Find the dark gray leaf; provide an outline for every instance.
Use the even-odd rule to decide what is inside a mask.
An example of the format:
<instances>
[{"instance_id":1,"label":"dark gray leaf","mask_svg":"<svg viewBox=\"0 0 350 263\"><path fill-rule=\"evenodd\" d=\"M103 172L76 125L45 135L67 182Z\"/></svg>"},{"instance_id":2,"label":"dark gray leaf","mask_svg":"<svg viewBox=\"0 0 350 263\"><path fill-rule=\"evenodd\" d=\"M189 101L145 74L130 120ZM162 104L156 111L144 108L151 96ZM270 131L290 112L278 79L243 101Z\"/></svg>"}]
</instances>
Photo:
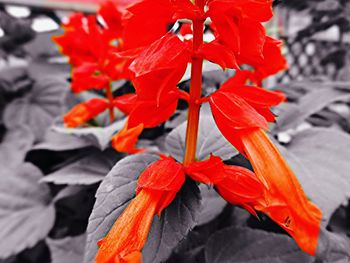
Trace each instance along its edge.
<instances>
[{"instance_id":1,"label":"dark gray leaf","mask_svg":"<svg viewBox=\"0 0 350 263\"><path fill-rule=\"evenodd\" d=\"M31 147L34 141L34 137L30 130L27 126L22 125L20 126L16 126L11 129L7 130L6 134L3 140L0 145L0 164L9 167L9 166L14 167L20 164L24 161L25 156ZM2 172L0 169L0 176L2 176Z\"/></svg>"},{"instance_id":2,"label":"dark gray leaf","mask_svg":"<svg viewBox=\"0 0 350 263\"><path fill-rule=\"evenodd\" d=\"M55 218L55 210L51 200L50 191L47 185L37 183L43 176L40 170L30 163L24 163L15 170L6 169L8 173L4 176L0 176L0 258L5 258L18 253L24 249L33 247L39 241L45 238L53 226Z\"/></svg>"},{"instance_id":3,"label":"dark gray leaf","mask_svg":"<svg viewBox=\"0 0 350 263\"><path fill-rule=\"evenodd\" d=\"M41 179L41 182L52 183L57 184L80 185L88 185L96 183L102 181L103 179L112 168L116 162L120 159L121 155L113 150L108 150L104 152L95 151L90 155L83 158L63 168L48 175Z\"/></svg>"},{"instance_id":4,"label":"dark gray leaf","mask_svg":"<svg viewBox=\"0 0 350 263\"><path fill-rule=\"evenodd\" d=\"M47 129L53 122L55 118L63 113L63 105L64 97L68 89L68 83L59 79L46 77L39 80L36 83L33 87L33 90L24 97L15 100L10 104L6 108L3 116L6 127L10 128L19 125L25 124L29 126L37 141L42 140Z\"/></svg>"},{"instance_id":5,"label":"dark gray leaf","mask_svg":"<svg viewBox=\"0 0 350 263\"><path fill-rule=\"evenodd\" d=\"M336 130L324 128L313 128L304 131L296 135L293 139L287 150L281 149L284 156L295 172L303 187L306 193L313 202L319 206L322 211L324 223L326 225L334 211L342 204L347 201L350 196L350 178L349 174L350 168L350 163L348 159L350 155L350 135Z\"/></svg>"},{"instance_id":6,"label":"dark gray leaf","mask_svg":"<svg viewBox=\"0 0 350 263\"><path fill-rule=\"evenodd\" d=\"M200 120L198 137L197 146L197 159L202 160L208 158L210 154L213 154L219 156L224 159L228 159L232 157L238 153L236 149L223 137L221 133L216 126L216 125L212 116L208 114L204 115L201 115ZM175 158L179 161L182 161L185 153L185 149L186 131L187 121L175 129L167 136L165 144L167 151Z\"/></svg>"},{"instance_id":7,"label":"dark gray leaf","mask_svg":"<svg viewBox=\"0 0 350 263\"><path fill-rule=\"evenodd\" d=\"M68 134L55 131L52 128L47 131L43 140L32 148L34 150L38 150L61 151L66 151L79 149L87 147L91 145L91 143L87 140L82 137L71 134Z\"/></svg>"},{"instance_id":8,"label":"dark gray leaf","mask_svg":"<svg viewBox=\"0 0 350 263\"><path fill-rule=\"evenodd\" d=\"M350 99L350 93L346 91L329 87L314 90L308 93L302 97L295 107L291 106L287 108L282 104L282 108L284 109L281 114L280 114L273 132L280 132L295 128L300 124L306 120L311 115L316 113L332 103L338 101L345 101Z\"/></svg>"},{"instance_id":9,"label":"dark gray leaf","mask_svg":"<svg viewBox=\"0 0 350 263\"><path fill-rule=\"evenodd\" d=\"M345 235L335 234L323 229L321 230L317 252L317 257L324 262L341 263L350 263L350 239Z\"/></svg>"},{"instance_id":10,"label":"dark gray leaf","mask_svg":"<svg viewBox=\"0 0 350 263\"><path fill-rule=\"evenodd\" d=\"M202 199L202 205L201 212L199 216L198 224L196 225L201 225L205 224L209 222L218 216L223 210L227 203L226 202L212 187L208 187L207 185L201 184L199 188L200 188Z\"/></svg>"},{"instance_id":11,"label":"dark gray leaf","mask_svg":"<svg viewBox=\"0 0 350 263\"><path fill-rule=\"evenodd\" d=\"M175 247L186 237L188 233L197 223L198 217L200 210L200 198L199 189L193 181L187 181L175 199L168 208L167 207L160 217L155 217L153 222L147 242L143 250L143 263L157 263L164 262L170 255Z\"/></svg>"},{"instance_id":12,"label":"dark gray leaf","mask_svg":"<svg viewBox=\"0 0 350 263\"><path fill-rule=\"evenodd\" d=\"M86 234L74 237L68 237L61 239L52 239L48 238L46 241L49 247L51 253L51 257L52 263L83 263L84 250L86 241Z\"/></svg>"},{"instance_id":13,"label":"dark gray leaf","mask_svg":"<svg viewBox=\"0 0 350 263\"><path fill-rule=\"evenodd\" d=\"M93 262L98 248L97 245L97 241L103 238L108 232L118 217L119 217L130 201L135 196L136 182L138 177L147 166L158 159L156 155L140 154L127 157L117 163L102 182L96 194L96 202L89 220L87 231L87 240L85 256L85 262L88 263Z\"/></svg>"},{"instance_id":14,"label":"dark gray leaf","mask_svg":"<svg viewBox=\"0 0 350 263\"><path fill-rule=\"evenodd\" d=\"M51 128L56 132L62 133L71 136L80 138L86 141L87 146L95 146L101 150L105 150L109 146L111 139L115 133L123 128L126 119L117 121L110 125L106 127L97 127L75 128L66 128L62 126L56 126Z\"/></svg>"},{"instance_id":15,"label":"dark gray leaf","mask_svg":"<svg viewBox=\"0 0 350 263\"><path fill-rule=\"evenodd\" d=\"M247 228L239 228L231 227L219 231L212 235L206 244L205 253L206 263L229 263L233 262L238 263L301 263L309 263L313 262L313 258L301 251L290 237L283 235Z\"/></svg>"}]
</instances>

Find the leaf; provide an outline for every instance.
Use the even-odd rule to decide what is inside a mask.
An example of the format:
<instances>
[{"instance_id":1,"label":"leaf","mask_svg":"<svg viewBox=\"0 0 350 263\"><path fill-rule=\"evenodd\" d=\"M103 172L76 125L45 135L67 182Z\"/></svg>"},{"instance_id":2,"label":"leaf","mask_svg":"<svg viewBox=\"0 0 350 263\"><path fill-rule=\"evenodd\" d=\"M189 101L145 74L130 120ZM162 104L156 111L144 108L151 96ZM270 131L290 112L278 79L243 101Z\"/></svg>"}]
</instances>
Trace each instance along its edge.
<instances>
[{"instance_id":1,"label":"leaf","mask_svg":"<svg viewBox=\"0 0 350 263\"><path fill-rule=\"evenodd\" d=\"M15 100L6 107L3 118L6 127L9 128L19 125L25 124L29 126L35 137L36 141L42 140L47 129L53 122L55 117L63 113L63 107L64 97L68 88L68 83L52 77L47 77L39 80L34 84L31 92L24 97Z\"/></svg>"},{"instance_id":2,"label":"leaf","mask_svg":"<svg viewBox=\"0 0 350 263\"><path fill-rule=\"evenodd\" d=\"M201 184L199 187L201 194L202 198L201 203L202 208L199 216L198 217L199 219L197 225L202 225L208 223L214 219L222 212L225 207L227 203L213 188L206 186L208 185Z\"/></svg>"},{"instance_id":3,"label":"leaf","mask_svg":"<svg viewBox=\"0 0 350 263\"><path fill-rule=\"evenodd\" d=\"M197 145L197 159L202 160L206 159L210 154L215 154L213 155L219 156L223 159L228 159L237 154L238 154L237 150L226 140L216 126L213 118L209 115L202 115L200 118L198 138ZM187 121L175 129L166 137L165 146L168 152L175 158L179 161L182 161L185 154L185 149L186 133Z\"/></svg>"},{"instance_id":4,"label":"leaf","mask_svg":"<svg viewBox=\"0 0 350 263\"><path fill-rule=\"evenodd\" d=\"M350 94L346 91L332 88L328 87L329 88L322 88L312 91L308 93L300 99L296 106L289 106L287 109L282 103L282 109L285 109L279 117L276 125L273 132L280 132L285 131L289 129L296 128L300 124L305 121L308 117L316 113L332 103L338 101L345 101L350 99Z\"/></svg>"},{"instance_id":5,"label":"leaf","mask_svg":"<svg viewBox=\"0 0 350 263\"><path fill-rule=\"evenodd\" d=\"M281 147L282 153L294 171L309 198L322 209L323 217L323 223L326 225L334 211L342 204L347 201L350 196L350 176L349 178L350 164L348 158L350 155L350 137L348 134L331 129L323 128L312 128L299 133L291 141L286 150Z\"/></svg>"},{"instance_id":6,"label":"leaf","mask_svg":"<svg viewBox=\"0 0 350 263\"><path fill-rule=\"evenodd\" d=\"M54 131L75 137L78 137L82 139L87 142L87 146L93 146L99 148L100 150L104 150L110 145L111 139L115 133L123 128L125 121L125 119L119 120L110 125L106 127L97 127L75 128L66 128L62 126L56 126L52 128Z\"/></svg>"},{"instance_id":7,"label":"leaf","mask_svg":"<svg viewBox=\"0 0 350 263\"><path fill-rule=\"evenodd\" d=\"M7 131L3 140L0 145L0 162L2 165L14 167L20 164L24 161L25 156L31 147L34 141L34 137L30 130L27 126L17 126Z\"/></svg>"},{"instance_id":8,"label":"leaf","mask_svg":"<svg viewBox=\"0 0 350 263\"><path fill-rule=\"evenodd\" d=\"M200 209L200 197L198 188L193 181L187 181L184 185L173 202L164 211L160 217L155 217L145 246L143 250L143 263L157 263L164 262L169 257L173 250L187 235L190 230L196 225Z\"/></svg>"},{"instance_id":9,"label":"leaf","mask_svg":"<svg viewBox=\"0 0 350 263\"><path fill-rule=\"evenodd\" d=\"M24 163L14 171L8 170L7 176L0 176L0 250L0 258L5 258L17 254L26 248L30 248L37 244L37 242L45 238L53 226L55 219L55 209L51 201L50 191L47 185L37 183L43 176L40 170L30 163Z\"/></svg>"},{"instance_id":10,"label":"leaf","mask_svg":"<svg viewBox=\"0 0 350 263\"><path fill-rule=\"evenodd\" d=\"M135 196L136 182L138 177L147 166L158 159L156 155L143 154L128 156L117 163L102 182L96 193L96 201L89 220L87 231L87 240L85 256L85 263L93 262L98 248L97 245L97 241L104 237L108 232L116 220L121 214L131 200Z\"/></svg>"},{"instance_id":11,"label":"leaf","mask_svg":"<svg viewBox=\"0 0 350 263\"><path fill-rule=\"evenodd\" d=\"M95 151L91 154L73 163L68 165L63 168L48 175L41 179L40 182L52 183L57 184L80 185L88 185L97 183L103 180L103 179L112 168L121 156L113 150L108 150L104 152Z\"/></svg>"},{"instance_id":12,"label":"leaf","mask_svg":"<svg viewBox=\"0 0 350 263\"><path fill-rule=\"evenodd\" d=\"M36 144L32 149L33 150L40 150L59 151L63 151L74 150L84 148L90 146L91 144L90 142L82 137L71 134L64 133L53 130L55 129L53 126L52 128L48 130L43 139L40 143Z\"/></svg>"},{"instance_id":13,"label":"leaf","mask_svg":"<svg viewBox=\"0 0 350 263\"><path fill-rule=\"evenodd\" d=\"M350 263L350 250L349 252L350 244L350 240L347 236L333 233L323 229L321 229L318 248L317 253L317 257L323 261L321 262L344 263Z\"/></svg>"},{"instance_id":14,"label":"leaf","mask_svg":"<svg viewBox=\"0 0 350 263\"><path fill-rule=\"evenodd\" d=\"M51 253L51 257L52 263L78 263L83 262L84 251L86 239L86 234L74 237L68 237L61 239L53 239L47 238L46 241L49 247Z\"/></svg>"},{"instance_id":15,"label":"leaf","mask_svg":"<svg viewBox=\"0 0 350 263\"><path fill-rule=\"evenodd\" d=\"M233 262L238 263L284 263L288 262L309 263L313 262L313 258L301 251L290 237L283 235L247 228L240 228L230 227L217 232L210 237L205 248L205 254L206 262L215 263L229 263Z\"/></svg>"}]
</instances>

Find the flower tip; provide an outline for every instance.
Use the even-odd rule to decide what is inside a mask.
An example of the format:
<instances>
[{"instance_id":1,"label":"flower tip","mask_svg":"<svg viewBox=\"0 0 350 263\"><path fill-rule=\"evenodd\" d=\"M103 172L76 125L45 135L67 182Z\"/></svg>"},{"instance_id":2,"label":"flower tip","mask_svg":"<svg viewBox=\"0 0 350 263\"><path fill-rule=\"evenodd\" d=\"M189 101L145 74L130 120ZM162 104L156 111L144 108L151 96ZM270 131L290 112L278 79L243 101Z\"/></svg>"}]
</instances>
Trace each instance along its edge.
<instances>
[{"instance_id":1,"label":"flower tip","mask_svg":"<svg viewBox=\"0 0 350 263\"><path fill-rule=\"evenodd\" d=\"M141 263L142 261L142 253L139 251L135 251L131 253L124 257L123 256L122 262L121 262L117 260L118 263L120 262L121 263Z\"/></svg>"}]
</instances>

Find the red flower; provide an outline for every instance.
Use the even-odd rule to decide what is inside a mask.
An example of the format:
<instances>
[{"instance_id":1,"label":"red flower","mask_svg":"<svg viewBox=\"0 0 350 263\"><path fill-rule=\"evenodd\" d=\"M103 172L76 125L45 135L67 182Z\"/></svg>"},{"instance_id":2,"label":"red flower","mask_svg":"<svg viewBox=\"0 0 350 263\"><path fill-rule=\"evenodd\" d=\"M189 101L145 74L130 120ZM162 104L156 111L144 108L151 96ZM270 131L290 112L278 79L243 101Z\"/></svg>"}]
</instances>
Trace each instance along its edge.
<instances>
[{"instance_id":1,"label":"red flower","mask_svg":"<svg viewBox=\"0 0 350 263\"><path fill-rule=\"evenodd\" d=\"M105 99L101 99L95 98L87 101L83 103L81 103L77 105L67 113L64 117L64 122L67 127L74 128L92 119L104 111L108 108L109 104Z\"/></svg>"},{"instance_id":2,"label":"red flower","mask_svg":"<svg viewBox=\"0 0 350 263\"><path fill-rule=\"evenodd\" d=\"M177 163L171 158L165 158L154 163L147 167L140 177L138 181L137 195L131 202L123 213L117 220L110 231L104 239L99 242L100 248L96 257L96 263L124 262L128 262L132 263L141 262L141 250L145 244L152 221L155 214L160 214L173 200L185 181L185 177L181 163Z\"/></svg>"},{"instance_id":3,"label":"red flower","mask_svg":"<svg viewBox=\"0 0 350 263\"><path fill-rule=\"evenodd\" d=\"M257 82L261 81L267 77L275 74L279 72L288 68L287 62L285 58L281 53L281 48L282 42L269 37L266 37L265 43L263 49L264 63L256 66L255 69L255 77L256 82Z\"/></svg>"},{"instance_id":4,"label":"red flower","mask_svg":"<svg viewBox=\"0 0 350 263\"><path fill-rule=\"evenodd\" d=\"M132 154L138 153L143 151L143 149L136 148L136 146L138 139L144 128L143 122L134 127L130 128L127 127L129 127L128 120L127 122L122 130L120 130L117 134L112 137L112 147L119 152L123 152L127 153Z\"/></svg>"},{"instance_id":5,"label":"red flower","mask_svg":"<svg viewBox=\"0 0 350 263\"><path fill-rule=\"evenodd\" d=\"M322 214L318 207L309 201L296 177L277 149L268 137L265 132L260 129L239 132L240 138L244 147L244 150L253 166L254 170L260 181L264 183L266 188L265 195L268 204L257 209L265 213L289 233L303 250L314 256L316 252Z\"/></svg>"},{"instance_id":6,"label":"red flower","mask_svg":"<svg viewBox=\"0 0 350 263\"><path fill-rule=\"evenodd\" d=\"M254 173L242 167L237 166L225 165L219 157L211 156L210 159L204 161L192 163L185 168L185 172L193 179L208 184L212 184L221 196L230 203L241 206L251 213L256 216L255 207L260 207L266 205L264 198L264 187L263 185Z\"/></svg>"}]
</instances>

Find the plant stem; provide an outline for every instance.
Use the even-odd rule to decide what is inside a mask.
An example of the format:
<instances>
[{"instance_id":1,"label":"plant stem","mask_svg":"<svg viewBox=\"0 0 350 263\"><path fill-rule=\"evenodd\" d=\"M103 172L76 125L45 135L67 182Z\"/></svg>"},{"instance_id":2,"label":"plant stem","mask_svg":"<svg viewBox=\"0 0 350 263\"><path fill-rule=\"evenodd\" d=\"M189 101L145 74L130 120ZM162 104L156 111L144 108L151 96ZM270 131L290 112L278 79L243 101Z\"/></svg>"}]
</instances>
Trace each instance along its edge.
<instances>
[{"instance_id":1,"label":"plant stem","mask_svg":"<svg viewBox=\"0 0 350 263\"><path fill-rule=\"evenodd\" d=\"M191 75L190 94L189 107L187 123L186 138L186 150L184 160L184 165L187 165L192 162L195 161L196 157L197 139L198 133L199 119L200 103L197 102L201 99L202 87L202 71L203 59L193 56L192 61ZM197 21L193 21L193 50L194 54L203 43L203 39L204 21L199 20ZM203 10L204 10L204 0L195 0L195 4Z\"/></svg>"},{"instance_id":2,"label":"plant stem","mask_svg":"<svg viewBox=\"0 0 350 263\"><path fill-rule=\"evenodd\" d=\"M114 110L112 104L114 98L113 96L112 89L112 85L110 82L110 84L106 89L106 93L108 100L110 104L109 111L110 124L112 124L113 123L115 119Z\"/></svg>"}]
</instances>

